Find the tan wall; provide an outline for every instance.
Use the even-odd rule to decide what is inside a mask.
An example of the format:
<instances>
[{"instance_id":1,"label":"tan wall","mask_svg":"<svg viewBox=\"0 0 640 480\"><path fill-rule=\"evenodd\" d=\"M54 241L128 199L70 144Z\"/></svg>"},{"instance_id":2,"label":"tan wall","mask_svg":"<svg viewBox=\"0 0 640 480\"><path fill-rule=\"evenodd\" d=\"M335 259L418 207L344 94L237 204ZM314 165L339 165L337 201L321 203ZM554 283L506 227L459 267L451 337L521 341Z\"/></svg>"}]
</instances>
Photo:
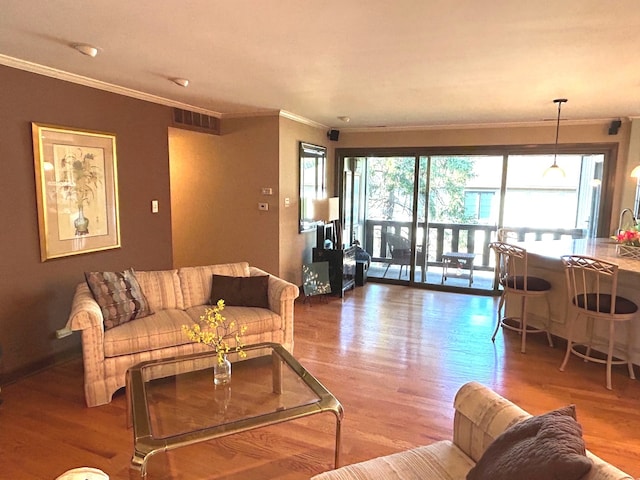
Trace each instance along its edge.
<instances>
[{"instance_id":1,"label":"tan wall","mask_svg":"<svg viewBox=\"0 0 640 480\"><path fill-rule=\"evenodd\" d=\"M223 120L222 136L214 136L178 129L169 129L173 247L174 267L245 260L296 284L301 284L301 263L311 261L311 250L315 243L314 232L298 233L299 185L299 163L298 142L304 141L327 146L329 159L328 178L329 189L333 193L333 148L326 136L326 130L275 116ZM269 202L269 212L257 211L258 202ZM270 187L274 191L272 196L262 195L261 187ZM289 207L285 206L285 198L289 198Z\"/></svg>"},{"instance_id":2,"label":"tan wall","mask_svg":"<svg viewBox=\"0 0 640 480\"><path fill-rule=\"evenodd\" d=\"M466 128L456 129L434 129L379 132L375 131L358 132L345 130L341 132L337 148L370 147L403 147L422 146L426 147L445 146L521 145L552 145L555 141L555 123L550 121L548 125L534 126ZM635 181L629 177L629 173L638 160L628 159L628 153L631 125L630 121L624 121L617 135L608 135L609 121L603 121L586 124L560 124L559 144L596 143L618 143L618 155L615 160L616 170L611 229L612 232L617 224L619 212L623 207L633 207L635 195Z\"/></svg>"},{"instance_id":3,"label":"tan wall","mask_svg":"<svg viewBox=\"0 0 640 480\"><path fill-rule=\"evenodd\" d=\"M244 261L275 274L279 274L279 259L278 194L279 189L278 116L235 119L225 119L222 123L222 135L215 136L171 128L169 134L171 177L173 259L174 267ZM261 192L262 187L273 188L273 196L264 196ZM258 211L259 202L269 203L269 211Z\"/></svg>"},{"instance_id":4,"label":"tan wall","mask_svg":"<svg viewBox=\"0 0 640 480\"><path fill-rule=\"evenodd\" d=\"M300 286L302 282L301 268L303 263L312 262L312 250L316 241L315 232L298 233L299 221L299 142L302 141L327 147L328 169L327 175L329 195L333 195L334 181L334 142L329 141L326 134L326 129L307 125L284 118L280 118L280 212L280 270L282 277ZM286 197L290 197L290 207L283 207Z\"/></svg>"},{"instance_id":5,"label":"tan wall","mask_svg":"<svg viewBox=\"0 0 640 480\"><path fill-rule=\"evenodd\" d=\"M212 256L219 252L218 239L222 232L216 232L216 223L220 221L216 216L215 205L221 201L215 197L224 179L221 175L216 175L216 163L220 157L220 149L221 137L177 128L169 128L168 137L170 164L170 183L171 191L173 266L177 268L184 266L201 265L213 263Z\"/></svg>"},{"instance_id":6,"label":"tan wall","mask_svg":"<svg viewBox=\"0 0 640 480\"><path fill-rule=\"evenodd\" d=\"M77 333L60 340L55 339L55 331L65 326L76 284L84 281L84 272L98 270L121 270L131 267L141 270L171 268L171 240L167 128L171 118L170 108L6 67L0 67L0 129L2 136L0 143L0 220L2 224L0 238L0 340L4 353L0 361L0 383L53 362L60 356L79 349L80 339ZM121 248L67 257L41 262L40 257L33 154L30 121L81 129L115 133L117 149L121 240ZM159 200L160 212L152 215L150 205L152 199Z\"/></svg>"}]
</instances>

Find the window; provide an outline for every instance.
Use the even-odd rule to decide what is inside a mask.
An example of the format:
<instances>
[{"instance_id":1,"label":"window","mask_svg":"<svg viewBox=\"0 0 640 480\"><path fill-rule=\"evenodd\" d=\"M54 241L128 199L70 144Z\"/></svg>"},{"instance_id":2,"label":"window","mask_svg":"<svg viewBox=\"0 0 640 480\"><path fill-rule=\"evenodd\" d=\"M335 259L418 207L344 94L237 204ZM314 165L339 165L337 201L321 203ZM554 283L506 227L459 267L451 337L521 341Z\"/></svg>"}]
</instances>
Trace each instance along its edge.
<instances>
[{"instance_id":1,"label":"window","mask_svg":"<svg viewBox=\"0 0 640 480\"><path fill-rule=\"evenodd\" d=\"M362 214L345 223L344 238L357 238L365 250L373 257L368 277L444 286L442 255L447 252L474 253L474 289L493 289L493 266L488 244L495 239L497 228L517 229L525 239L600 237L608 236L617 150L615 144L564 145L557 155L557 164L567 173L563 179L548 178L543 175L555 157L548 146L447 147L443 148L417 147L398 148L336 149L344 206L355 200L355 191L349 188L349 166L357 159L362 166ZM389 234L400 234L410 243L410 268L393 258L389 244ZM461 288L470 288L469 284L463 282ZM492 274L483 278L484 272Z\"/></svg>"},{"instance_id":2,"label":"window","mask_svg":"<svg viewBox=\"0 0 640 480\"><path fill-rule=\"evenodd\" d=\"M490 221L492 217L492 205L496 192L489 192L466 191L464 200L465 216L466 219L475 220L479 223L486 223Z\"/></svg>"}]
</instances>

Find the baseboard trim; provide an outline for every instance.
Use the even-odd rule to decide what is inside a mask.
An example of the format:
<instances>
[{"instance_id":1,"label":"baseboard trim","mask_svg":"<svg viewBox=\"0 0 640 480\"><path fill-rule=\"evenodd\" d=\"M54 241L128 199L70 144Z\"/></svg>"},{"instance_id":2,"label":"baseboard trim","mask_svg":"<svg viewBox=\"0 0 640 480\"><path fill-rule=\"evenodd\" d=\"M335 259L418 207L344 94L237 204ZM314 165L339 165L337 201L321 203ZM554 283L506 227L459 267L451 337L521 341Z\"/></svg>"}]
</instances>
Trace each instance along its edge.
<instances>
[{"instance_id":1,"label":"baseboard trim","mask_svg":"<svg viewBox=\"0 0 640 480\"><path fill-rule=\"evenodd\" d=\"M46 357L11 371L0 374L0 388L16 382L22 379L29 377L49 368L69 361L81 357L82 353L79 345L78 347L66 350Z\"/></svg>"}]
</instances>

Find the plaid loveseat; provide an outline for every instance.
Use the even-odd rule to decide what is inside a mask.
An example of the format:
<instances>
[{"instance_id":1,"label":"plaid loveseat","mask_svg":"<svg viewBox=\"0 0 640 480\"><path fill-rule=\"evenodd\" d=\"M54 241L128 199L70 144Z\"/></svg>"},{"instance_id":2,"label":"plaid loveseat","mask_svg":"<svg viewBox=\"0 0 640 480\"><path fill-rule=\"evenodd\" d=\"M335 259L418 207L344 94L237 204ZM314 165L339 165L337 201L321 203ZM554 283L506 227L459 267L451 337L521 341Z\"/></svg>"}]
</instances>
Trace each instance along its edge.
<instances>
[{"instance_id":1,"label":"plaid loveseat","mask_svg":"<svg viewBox=\"0 0 640 480\"><path fill-rule=\"evenodd\" d=\"M246 344L265 342L279 343L292 352L293 341L294 302L300 293L297 286L243 262L237 263L190 267L160 271L136 271L135 275L153 313L142 318L138 318L112 328L105 329L102 311L86 283L79 284L76 289L66 328L81 332L84 372L84 385L86 404L91 407L109 403L114 393L125 384L125 375L128 368L139 362L205 351L210 348L205 345L191 342L182 330L182 326L198 320L210 303L213 275L246 277L268 275L268 308L237 306L226 306L224 316L229 320L248 327L243 339Z\"/></svg>"}]
</instances>

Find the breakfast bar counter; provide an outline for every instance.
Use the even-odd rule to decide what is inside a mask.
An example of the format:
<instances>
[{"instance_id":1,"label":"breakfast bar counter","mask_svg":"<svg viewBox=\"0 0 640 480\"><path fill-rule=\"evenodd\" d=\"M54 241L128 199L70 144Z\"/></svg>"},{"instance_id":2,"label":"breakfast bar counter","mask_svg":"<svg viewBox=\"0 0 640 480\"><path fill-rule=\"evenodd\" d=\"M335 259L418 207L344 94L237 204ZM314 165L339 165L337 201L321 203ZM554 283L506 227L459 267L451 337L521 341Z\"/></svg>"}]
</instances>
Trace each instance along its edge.
<instances>
[{"instance_id":1,"label":"breakfast bar counter","mask_svg":"<svg viewBox=\"0 0 640 480\"><path fill-rule=\"evenodd\" d=\"M615 240L608 238L597 239L570 239L542 241L524 241L516 244L526 249L529 255L529 274L544 278L551 283L552 289L549 296L551 319L551 334L567 339L567 292L561 256L571 254L585 255L619 264L618 287L618 294L640 305L640 260L617 255ZM640 312L637 320L633 320L632 347L632 362L640 366ZM546 306L542 300L531 302L528 310L532 325L540 326L546 313ZM595 333L597 341L601 342L607 339L608 331L604 322L596 322ZM626 345L625 328L618 328L616 332L616 344ZM585 322L581 321L576 326L578 336L585 333ZM511 314L519 306L513 304L507 307Z\"/></svg>"},{"instance_id":2,"label":"breakfast bar counter","mask_svg":"<svg viewBox=\"0 0 640 480\"><path fill-rule=\"evenodd\" d=\"M617 253L615 240L610 238L598 238L596 239L575 239L540 241L520 242L517 244L527 249L530 254L541 257L559 260L562 255L573 254L590 256L618 264L620 270L640 274L640 260L626 257L620 257Z\"/></svg>"}]
</instances>

